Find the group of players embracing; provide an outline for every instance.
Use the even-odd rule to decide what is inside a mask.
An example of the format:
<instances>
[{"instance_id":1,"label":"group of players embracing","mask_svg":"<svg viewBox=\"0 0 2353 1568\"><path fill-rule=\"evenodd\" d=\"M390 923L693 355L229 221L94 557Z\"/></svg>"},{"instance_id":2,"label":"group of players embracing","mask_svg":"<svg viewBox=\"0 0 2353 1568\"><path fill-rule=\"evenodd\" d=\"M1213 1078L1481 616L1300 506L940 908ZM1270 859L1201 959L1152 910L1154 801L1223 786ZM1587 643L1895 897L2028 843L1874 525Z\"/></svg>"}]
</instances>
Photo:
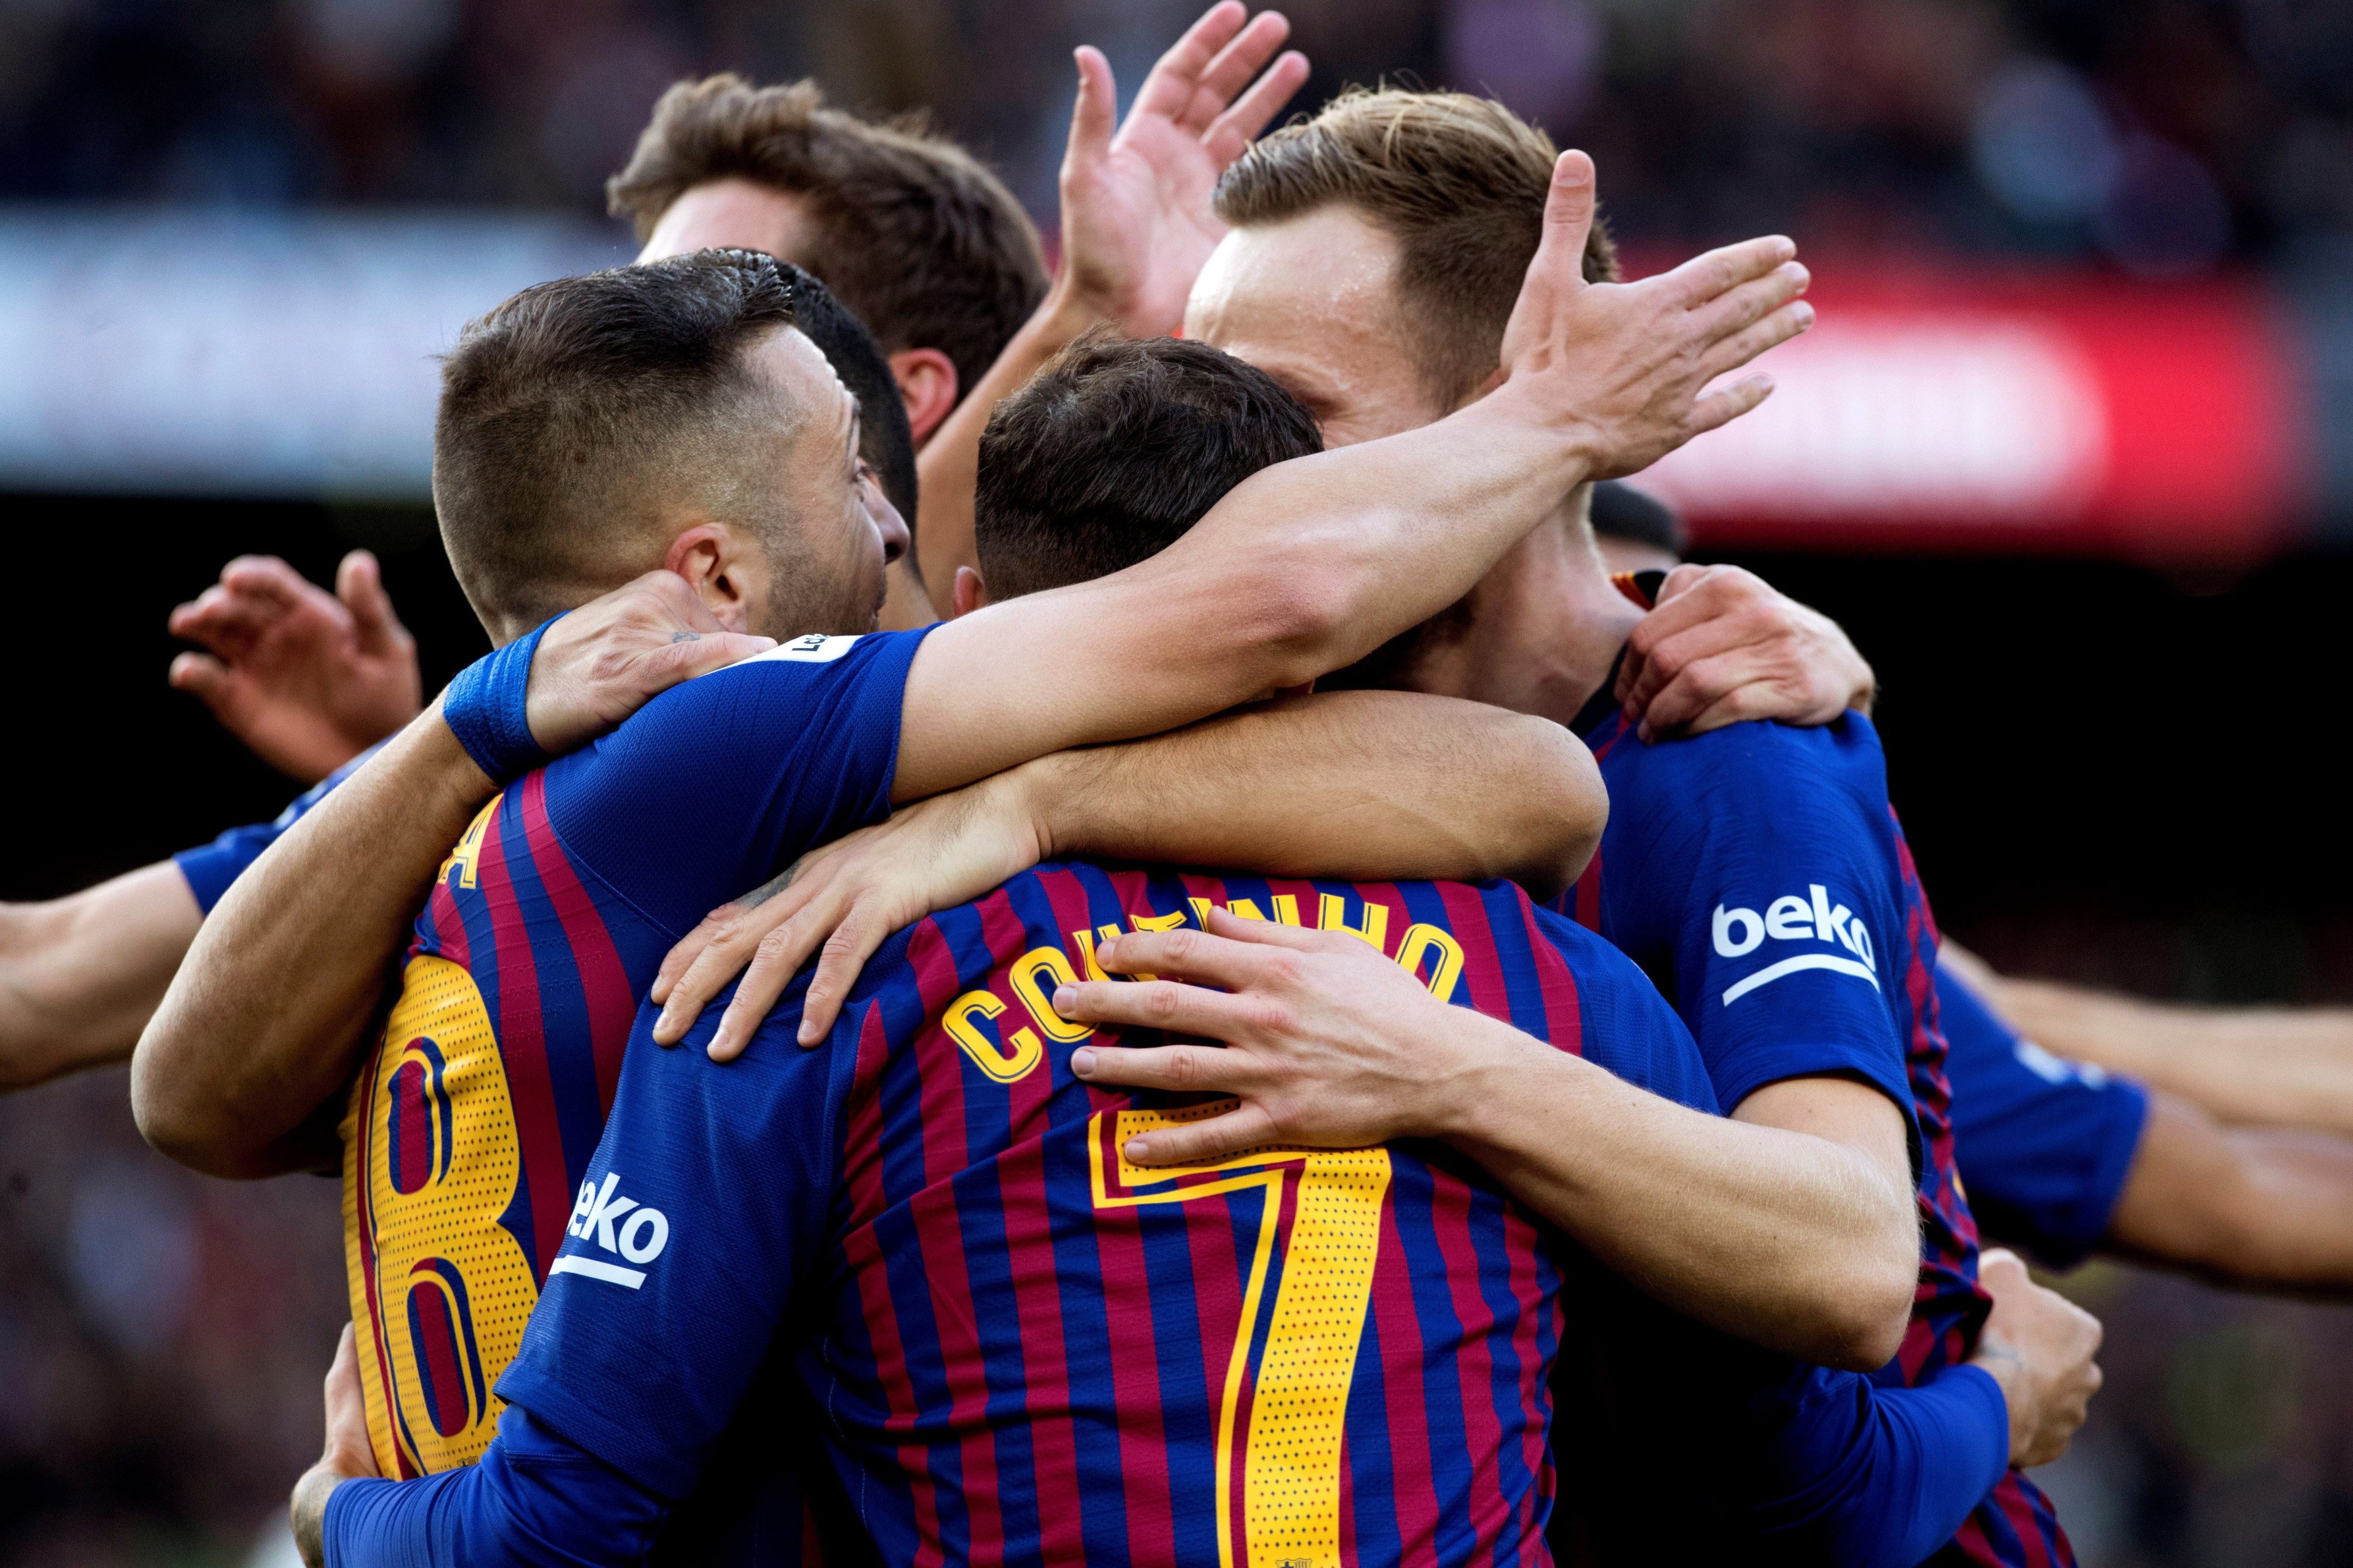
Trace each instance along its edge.
<instances>
[{"instance_id":1,"label":"group of players embracing","mask_svg":"<svg viewBox=\"0 0 2353 1568\"><path fill-rule=\"evenodd\" d=\"M1482 98L1359 89L1260 138L1307 75L1280 17L1223 0L1165 56L1116 128L1109 67L1082 48L1054 279L1005 190L948 142L725 76L672 89L612 192L647 242L637 265L529 288L470 326L445 363L433 489L449 563L497 648L417 714L413 656L363 561L325 611L248 561L183 617L231 653L174 672L224 707L294 715L251 730L326 780L279 818L112 885L111 1038L134 1032L133 1109L157 1148L228 1177L341 1167L353 1321L327 1379L327 1452L294 1491L295 1535L312 1564L961 1562L1298 1564L1581 1561L2067 1563L2065 1533L2024 1470L2063 1451L2098 1385L2096 1322L1980 1242L1970 1192L2105 1191L2022 1238L2061 1262L2103 1244L2243 1278L2325 1289L2353 1277L2353 1164L2306 1142L2273 1261L2234 1262L2117 1201L2164 1143L2239 1154L2201 1110L2021 1047L1953 972L1888 797L1867 666L1831 623L1734 570L1609 573L1588 513L1648 504L1612 482L1757 405L1770 385L1743 367L1812 322L1794 245L1763 237L1622 284L1587 160Z\"/></svg>"}]
</instances>

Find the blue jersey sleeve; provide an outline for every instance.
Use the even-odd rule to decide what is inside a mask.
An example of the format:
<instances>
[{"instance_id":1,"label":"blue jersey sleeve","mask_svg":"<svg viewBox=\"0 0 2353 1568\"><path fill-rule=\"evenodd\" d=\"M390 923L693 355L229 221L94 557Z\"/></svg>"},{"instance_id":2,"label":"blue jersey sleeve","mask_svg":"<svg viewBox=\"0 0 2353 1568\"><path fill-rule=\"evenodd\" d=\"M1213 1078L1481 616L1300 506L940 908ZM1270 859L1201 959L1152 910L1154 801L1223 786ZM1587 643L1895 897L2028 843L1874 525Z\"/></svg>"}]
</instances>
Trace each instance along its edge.
<instances>
[{"instance_id":1,"label":"blue jersey sleeve","mask_svg":"<svg viewBox=\"0 0 2353 1568\"><path fill-rule=\"evenodd\" d=\"M1687 1029L1642 972L1611 944L1548 909L1535 910L1539 929L1566 961L1577 979L1579 1011L1579 1055L1619 1078L1686 1107L1715 1114L1720 1111L1705 1067Z\"/></svg>"},{"instance_id":2,"label":"blue jersey sleeve","mask_svg":"<svg viewBox=\"0 0 2353 1568\"><path fill-rule=\"evenodd\" d=\"M1691 1030L1726 1110L1767 1084L1801 1076L1852 1075L1881 1089L1903 1111L1917 1159L1918 1135L1894 989L1905 983L1893 958L1905 934L1901 868L1878 741L1866 721L1852 713L1829 727L1805 730L1754 721L1656 746L1621 741L1603 765L1617 813L1604 838L1604 931L1654 976Z\"/></svg>"},{"instance_id":3,"label":"blue jersey sleeve","mask_svg":"<svg viewBox=\"0 0 2353 1568\"><path fill-rule=\"evenodd\" d=\"M719 902L736 896L811 847L889 815L906 678L924 629L862 637L805 637L665 691L610 735L549 765L544 773L549 819L569 849L586 867L659 928L681 934Z\"/></svg>"},{"instance_id":4,"label":"blue jersey sleeve","mask_svg":"<svg viewBox=\"0 0 2353 1568\"><path fill-rule=\"evenodd\" d=\"M2051 1268L2068 1268L2080 1261L2104 1237L2138 1150L2148 1108L2147 1091L2137 1083L2053 1055L2016 1034L1947 964L1936 972L1939 1015L1950 1048L1948 1062L1956 1156L1971 1207L1986 1233L2023 1247Z\"/></svg>"},{"instance_id":5,"label":"blue jersey sleeve","mask_svg":"<svg viewBox=\"0 0 2353 1568\"><path fill-rule=\"evenodd\" d=\"M839 1139L839 1117L856 1062L856 1028L837 1028L830 1042L805 1050L793 1042L798 1006L779 1007L742 1058L722 1068L702 1050L723 1010L715 1005L677 1049L655 1047L649 1034L656 1009L643 1007L627 1049L613 1110L575 1203L575 1217L499 1394L643 1489L673 1501L687 1497L764 1361L796 1285L829 1246L830 1205Z\"/></svg>"},{"instance_id":6,"label":"blue jersey sleeve","mask_svg":"<svg viewBox=\"0 0 2353 1568\"><path fill-rule=\"evenodd\" d=\"M300 795L270 822L231 828L206 845L176 853L173 858L185 878L201 912L208 915L238 875L328 794L369 760L384 743L379 741Z\"/></svg>"}]
</instances>

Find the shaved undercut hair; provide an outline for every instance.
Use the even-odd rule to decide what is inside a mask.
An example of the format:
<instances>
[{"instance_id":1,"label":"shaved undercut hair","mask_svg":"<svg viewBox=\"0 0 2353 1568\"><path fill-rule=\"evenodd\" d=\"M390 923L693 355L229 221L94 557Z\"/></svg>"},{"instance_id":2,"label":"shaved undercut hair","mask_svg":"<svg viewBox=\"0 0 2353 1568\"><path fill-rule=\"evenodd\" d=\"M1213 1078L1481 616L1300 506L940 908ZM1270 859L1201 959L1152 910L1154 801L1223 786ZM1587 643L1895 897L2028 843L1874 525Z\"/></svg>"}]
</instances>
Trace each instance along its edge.
<instances>
[{"instance_id":1,"label":"shaved undercut hair","mask_svg":"<svg viewBox=\"0 0 2353 1568\"><path fill-rule=\"evenodd\" d=\"M665 510L683 500L774 537L779 528L775 468L806 420L746 359L746 351L772 331L797 325L796 291L811 280L764 254L715 250L543 283L519 293L466 328L446 362L435 437L433 493L445 547L463 590L484 624L533 624L613 587L639 570Z\"/></svg>"},{"instance_id":2,"label":"shaved undercut hair","mask_svg":"<svg viewBox=\"0 0 2353 1568\"><path fill-rule=\"evenodd\" d=\"M1231 226L1267 226L1337 204L1351 206L1396 240L1400 322L1426 389L1442 409L1459 405L1497 368L1504 332L1539 241L1556 148L1547 134L1492 100L1459 93L1354 88L1331 101L1314 118L1271 133L1252 145L1222 176L1212 198L1217 215ZM1615 245L1597 217L1582 258L1588 282L1618 280Z\"/></svg>"}]
</instances>

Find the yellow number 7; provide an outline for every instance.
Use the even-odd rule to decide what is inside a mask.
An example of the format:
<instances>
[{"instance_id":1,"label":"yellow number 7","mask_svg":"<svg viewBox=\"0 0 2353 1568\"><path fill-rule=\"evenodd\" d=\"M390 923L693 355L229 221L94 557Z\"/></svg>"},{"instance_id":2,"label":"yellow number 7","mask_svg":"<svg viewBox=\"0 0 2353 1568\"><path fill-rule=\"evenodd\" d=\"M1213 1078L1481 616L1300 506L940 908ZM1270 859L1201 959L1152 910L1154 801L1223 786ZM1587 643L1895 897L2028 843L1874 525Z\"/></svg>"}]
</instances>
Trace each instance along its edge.
<instances>
[{"instance_id":1,"label":"yellow number 7","mask_svg":"<svg viewBox=\"0 0 2353 1568\"><path fill-rule=\"evenodd\" d=\"M1158 1128L1198 1121L1234 1109L1230 1100L1169 1111L1128 1110L1095 1113L1089 1126L1093 1204L1100 1209L1194 1201L1256 1188L1263 1192L1261 1215L1221 1397L1216 1443L1216 1511L1221 1568L1237 1562L1230 1504L1238 1406L1282 1211L1284 1184L1298 1168L1298 1205L1253 1392L1253 1414L1243 1439L1247 1561L1292 1568L1331 1568L1339 1562L1339 1471L1350 1385L1367 1313L1391 1165L1387 1149L1329 1151L1284 1146L1247 1151L1209 1165L1152 1168L1132 1165L1123 1152L1130 1138ZM1245 1169L1249 1173L1181 1186L1168 1184L1203 1173Z\"/></svg>"}]
</instances>

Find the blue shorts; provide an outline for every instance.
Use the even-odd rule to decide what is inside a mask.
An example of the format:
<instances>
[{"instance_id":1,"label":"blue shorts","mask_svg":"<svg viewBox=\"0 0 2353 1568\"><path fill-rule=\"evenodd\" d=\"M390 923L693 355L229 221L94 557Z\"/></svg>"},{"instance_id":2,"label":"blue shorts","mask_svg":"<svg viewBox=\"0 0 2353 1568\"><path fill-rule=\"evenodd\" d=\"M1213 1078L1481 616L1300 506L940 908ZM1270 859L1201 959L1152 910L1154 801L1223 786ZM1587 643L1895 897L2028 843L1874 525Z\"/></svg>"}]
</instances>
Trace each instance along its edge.
<instances>
[{"instance_id":1,"label":"blue shorts","mask_svg":"<svg viewBox=\"0 0 2353 1568\"><path fill-rule=\"evenodd\" d=\"M2147 1110L2147 1089L2094 1065L2063 1059L2014 1032L1947 964L1936 969L1940 1019L1950 1047L1948 1068L1957 1161L1970 1207L1987 1236L2017 1246L2051 1268L2071 1268L2094 1247L2105 1233L2137 1152Z\"/></svg>"}]
</instances>

